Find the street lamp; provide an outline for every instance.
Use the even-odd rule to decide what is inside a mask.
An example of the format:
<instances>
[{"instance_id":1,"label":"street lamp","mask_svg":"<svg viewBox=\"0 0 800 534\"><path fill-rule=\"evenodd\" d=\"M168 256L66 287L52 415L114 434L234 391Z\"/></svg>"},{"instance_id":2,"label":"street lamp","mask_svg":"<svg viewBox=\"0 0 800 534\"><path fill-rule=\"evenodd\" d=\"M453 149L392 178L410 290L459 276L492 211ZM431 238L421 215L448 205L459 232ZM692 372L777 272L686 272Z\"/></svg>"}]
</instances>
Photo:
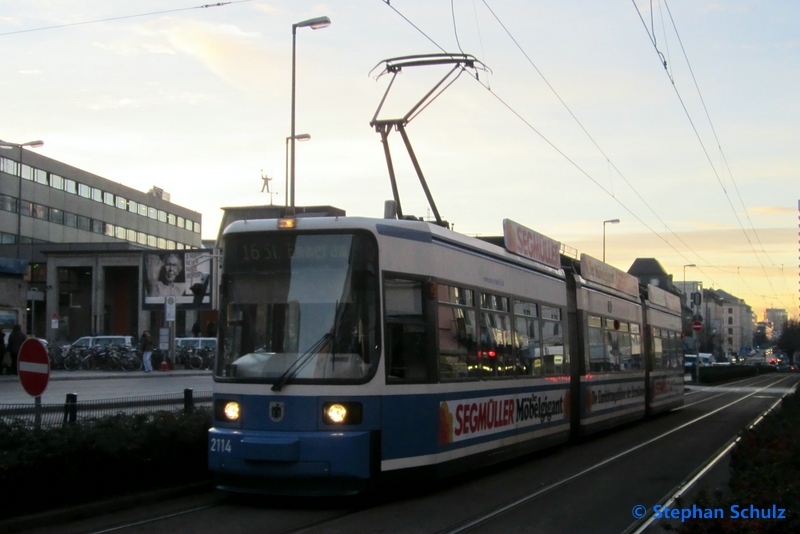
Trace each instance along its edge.
<instances>
[{"instance_id":1,"label":"street lamp","mask_svg":"<svg viewBox=\"0 0 800 534\"><path fill-rule=\"evenodd\" d=\"M289 166L288 162L289 146L289 142L292 137L286 137L286 153L285 176L286 183L285 190L285 206L288 207L289 205ZM294 139L301 142L310 140L311 138L310 134L301 134L294 136Z\"/></svg>"},{"instance_id":2,"label":"street lamp","mask_svg":"<svg viewBox=\"0 0 800 534\"><path fill-rule=\"evenodd\" d=\"M290 166L291 184L290 204L293 212L295 204L295 141L296 137L295 130L295 95L296 63L296 29L299 27L309 27L313 30L324 28L330 25L332 21L326 16L306 20L292 25L292 73L291 96L291 128L290 132L291 150L291 162Z\"/></svg>"},{"instance_id":3,"label":"street lamp","mask_svg":"<svg viewBox=\"0 0 800 534\"><path fill-rule=\"evenodd\" d=\"M21 225L22 181L23 147L38 148L43 146L44 142L41 140L36 140L18 144L2 141L0 141L0 149L8 149L17 148L19 151L19 167L17 170L18 181L17 202L17 206L18 220L16 238L16 253L17 259L20 259L21 250L20 246L21 242Z\"/></svg>"},{"instance_id":4,"label":"street lamp","mask_svg":"<svg viewBox=\"0 0 800 534\"><path fill-rule=\"evenodd\" d=\"M605 255L606 233L606 224L619 224L621 220L617 219L610 219L612 220L607 220L603 221L603 246L602 261L605 262Z\"/></svg>"},{"instance_id":5,"label":"street lamp","mask_svg":"<svg viewBox=\"0 0 800 534\"><path fill-rule=\"evenodd\" d=\"M687 267L691 267L693 268L697 266L694 264L687 264L683 266L683 290L684 294L687 294L686 281L686 269Z\"/></svg>"}]
</instances>

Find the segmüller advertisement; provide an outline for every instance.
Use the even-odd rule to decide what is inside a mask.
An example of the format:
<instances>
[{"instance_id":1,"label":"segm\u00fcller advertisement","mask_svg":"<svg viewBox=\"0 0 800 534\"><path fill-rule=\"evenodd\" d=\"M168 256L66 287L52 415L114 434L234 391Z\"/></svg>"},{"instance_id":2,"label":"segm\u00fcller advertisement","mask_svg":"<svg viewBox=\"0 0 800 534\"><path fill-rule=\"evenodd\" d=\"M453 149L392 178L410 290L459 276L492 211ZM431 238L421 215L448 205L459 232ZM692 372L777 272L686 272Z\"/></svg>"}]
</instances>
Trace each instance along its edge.
<instances>
[{"instance_id":1,"label":"segm\u00fcller advertisement","mask_svg":"<svg viewBox=\"0 0 800 534\"><path fill-rule=\"evenodd\" d=\"M170 251L148 253L143 254L143 263L141 268L143 288L143 309L162 309L168 296L176 297L176 308L183 309L212 308L211 300L213 275L212 251ZM194 305L195 295L192 288L203 294L202 300L199 306Z\"/></svg>"}]
</instances>

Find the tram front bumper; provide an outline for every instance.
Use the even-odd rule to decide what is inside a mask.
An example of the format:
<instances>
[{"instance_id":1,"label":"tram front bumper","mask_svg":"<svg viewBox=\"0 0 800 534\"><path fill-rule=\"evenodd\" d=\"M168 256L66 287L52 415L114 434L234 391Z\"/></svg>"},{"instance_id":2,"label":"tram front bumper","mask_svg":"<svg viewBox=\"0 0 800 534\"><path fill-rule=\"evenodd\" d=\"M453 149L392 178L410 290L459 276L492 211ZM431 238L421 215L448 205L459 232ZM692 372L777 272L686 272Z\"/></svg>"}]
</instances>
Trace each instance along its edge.
<instances>
[{"instance_id":1,"label":"tram front bumper","mask_svg":"<svg viewBox=\"0 0 800 534\"><path fill-rule=\"evenodd\" d=\"M352 479L369 479L373 474L371 470L372 460L371 431L339 432L275 432L211 428L208 435L209 457L209 470L215 475L236 475L246 477L284 479L324 479L329 478Z\"/></svg>"}]
</instances>

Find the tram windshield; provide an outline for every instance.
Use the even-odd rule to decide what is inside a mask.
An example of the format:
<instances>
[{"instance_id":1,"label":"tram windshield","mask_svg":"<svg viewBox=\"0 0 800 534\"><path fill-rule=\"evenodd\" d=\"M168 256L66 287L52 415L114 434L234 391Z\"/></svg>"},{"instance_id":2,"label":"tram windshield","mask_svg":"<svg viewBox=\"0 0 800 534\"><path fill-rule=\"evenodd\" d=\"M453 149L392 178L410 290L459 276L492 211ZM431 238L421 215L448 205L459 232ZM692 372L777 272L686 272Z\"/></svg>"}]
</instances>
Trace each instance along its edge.
<instances>
[{"instance_id":1,"label":"tram windshield","mask_svg":"<svg viewBox=\"0 0 800 534\"><path fill-rule=\"evenodd\" d=\"M289 383L345 383L364 382L374 371L379 356L377 244L369 233L336 233L314 234L278 231L274 232L232 234L225 237L221 300L220 352L215 370L216 377L271 383L279 388Z\"/></svg>"}]
</instances>

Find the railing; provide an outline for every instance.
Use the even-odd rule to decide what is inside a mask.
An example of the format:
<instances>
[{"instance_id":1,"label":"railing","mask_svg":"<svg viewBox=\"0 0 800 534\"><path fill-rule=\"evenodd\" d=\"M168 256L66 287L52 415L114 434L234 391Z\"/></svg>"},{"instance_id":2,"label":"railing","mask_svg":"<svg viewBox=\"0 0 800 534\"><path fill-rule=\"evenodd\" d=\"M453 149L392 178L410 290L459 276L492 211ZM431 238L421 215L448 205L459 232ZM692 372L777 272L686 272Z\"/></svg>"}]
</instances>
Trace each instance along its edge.
<instances>
[{"instance_id":1,"label":"railing","mask_svg":"<svg viewBox=\"0 0 800 534\"><path fill-rule=\"evenodd\" d=\"M18 421L30 426L49 427L88 422L97 419L118 414L138 414L162 411L189 411L196 407L210 407L212 398L211 391L194 393L192 389L188 388L181 394L160 395L98 400L78 401L76 394L67 394L64 404L43 404L39 406L32 404L0 404L0 421L8 423Z\"/></svg>"}]
</instances>

